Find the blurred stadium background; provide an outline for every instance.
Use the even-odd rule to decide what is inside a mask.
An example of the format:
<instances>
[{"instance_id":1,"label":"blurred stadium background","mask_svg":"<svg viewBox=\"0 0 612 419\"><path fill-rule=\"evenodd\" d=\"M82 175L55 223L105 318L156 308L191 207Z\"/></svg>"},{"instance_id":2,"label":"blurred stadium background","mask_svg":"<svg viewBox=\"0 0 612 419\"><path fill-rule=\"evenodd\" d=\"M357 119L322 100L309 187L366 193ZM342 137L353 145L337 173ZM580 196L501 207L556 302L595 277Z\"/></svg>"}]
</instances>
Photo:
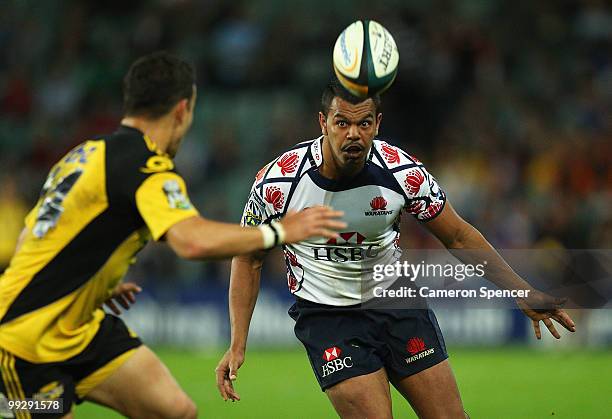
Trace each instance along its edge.
<instances>
[{"instance_id":1,"label":"blurred stadium background","mask_svg":"<svg viewBox=\"0 0 612 419\"><path fill-rule=\"evenodd\" d=\"M1 3L0 29L0 268L8 263L26 211L34 203L48 169L70 147L91 136L114 130L121 115L121 79L134 57L163 47L188 58L197 65L199 95L194 125L176 159L189 184L192 200L205 216L237 223L255 172L288 145L318 136L317 114L320 92L331 74L331 50L337 34L353 20L368 17L383 23L393 33L400 50L400 71L394 86L384 96L382 135L423 160L445 188L456 209L499 248L609 249L612 243L612 9L605 0L516 2L497 0L397 0L367 1L338 0L258 1L186 0L128 1L9 0ZM282 259L277 253L268 258L250 337L251 350L238 382L244 400L234 406L224 405L215 393L212 370L229 339L227 312L228 262L193 263L179 261L165 246L153 244L143 251L128 277L146 289L126 321L158 352L199 405L204 416L219 418L307 418L335 416L325 397L317 388L306 358L293 335ZM610 417L612 381L612 316L610 310L575 312L579 332L558 342L535 342L524 318L517 311L449 310L438 313L468 410L475 418ZM404 222L403 245L409 248L440 247L413 221ZM109 412L85 406L76 410L81 417L112 417ZM413 417L402 401L395 399L396 417Z\"/></svg>"}]
</instances>

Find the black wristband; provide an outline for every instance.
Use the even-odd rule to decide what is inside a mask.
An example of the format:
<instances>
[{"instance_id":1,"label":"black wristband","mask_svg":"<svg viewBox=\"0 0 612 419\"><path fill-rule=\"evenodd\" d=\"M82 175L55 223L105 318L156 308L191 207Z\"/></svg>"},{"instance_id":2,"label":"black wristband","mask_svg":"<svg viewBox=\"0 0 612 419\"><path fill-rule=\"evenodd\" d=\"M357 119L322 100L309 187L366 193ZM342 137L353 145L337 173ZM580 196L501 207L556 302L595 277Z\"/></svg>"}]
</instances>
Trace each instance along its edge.
<instances>
[{"instance_id":1,"label":"black wristband","mask_svg":"<svg viewBox=\"0 0 612 419\"><path fill-rule=\"evenodd\" d=\"M279 237L279 233L276 226L272 223L269 224L274 233L274 247L278 246L280 244Z\"/></svg>"}]
</instances>

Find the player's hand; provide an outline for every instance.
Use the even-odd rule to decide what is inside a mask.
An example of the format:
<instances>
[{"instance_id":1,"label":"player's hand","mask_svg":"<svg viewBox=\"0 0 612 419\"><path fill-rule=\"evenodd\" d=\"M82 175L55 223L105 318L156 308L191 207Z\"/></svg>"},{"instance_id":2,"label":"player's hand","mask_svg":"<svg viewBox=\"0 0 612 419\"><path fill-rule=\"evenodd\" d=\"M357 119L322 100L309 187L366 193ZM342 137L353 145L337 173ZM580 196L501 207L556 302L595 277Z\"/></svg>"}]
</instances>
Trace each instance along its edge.
<instances>
[{"instance_id":1,"label":"player's hand","mask_svg":"<svg viewBox=\"0 0 612 419\"><path fill-rule=\"evenodd\" d=\"M346 223L337 219L344 215L344 212L335 210L326 206L316 206L302 210L298 212L289 210L287 215L280 221L285 231L285 243L295 243L313 237L338 238L337 231L347 227Z\"/></svg>"},{"instance_id":2,"label":"player's hand","mask_svg":"<svg viewBox=\"0 0 612 419\"><path fill-rule=\"evenodd\" d=\"M233 383L237 378L237 373L244 361L244 352L236 352L228 350L220 361L215 370L216 376L217 386L221 396L224 400L239 401L240 397L234 388Z\"/></svg>"},{"instance_id":3,"label":"player's hand","mask_svg":"<svg viewBox=\"0 0 612 419\"><path fill-rule=\"evenodd\" d=\"M544 323L550 332L556 339L560 339L560 335L551 319L553 319L560 324L570 332L576 332L575 323L571 318L561 307L567 302L567 298L556 298L535 289L530 291L528 298L517 298L516 301L521 310L532 320L534 331L537 339L541 339L540 320Z\"/></svg>"},{"instance_id":4,"label":"player's hand","mask_svg":"<svg viewBox=\"0 0 612 419\"><path fill-rule=\"evenodd\" d=\"M133 283L121 283L116 286L111 295L104 303L114 314L119 315L121 314L121 310L117 307L116 303L117 303L126 310L129 310L131 304L135 304L136 300L135 294L139 293L143 290L139 286Z\"/></svg>"}]
</instances>

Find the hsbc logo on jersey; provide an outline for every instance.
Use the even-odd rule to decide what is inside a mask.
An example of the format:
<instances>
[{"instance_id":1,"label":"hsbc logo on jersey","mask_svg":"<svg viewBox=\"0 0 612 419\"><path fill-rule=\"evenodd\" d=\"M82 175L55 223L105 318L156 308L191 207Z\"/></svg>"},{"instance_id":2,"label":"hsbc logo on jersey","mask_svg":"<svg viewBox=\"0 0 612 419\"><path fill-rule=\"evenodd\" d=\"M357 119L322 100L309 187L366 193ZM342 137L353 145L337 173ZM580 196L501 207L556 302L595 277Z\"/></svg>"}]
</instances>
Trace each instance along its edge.
<instances>
[{"instance_id":1,"label":"hsbc logo on jersey","mask_svg":"<svg viewBox=\"0 0 612 419\"><path fill-rule=\"evenodd\" d=\"M426 349L425 343L423 339L419 337L413 337L408 340L407 344L406 349L412 356L405 359L407 363L411 363L417 360L421 359L434 353L435 349L434 348Z\"/></svg>"},{"instance_id":2,"label":"hsbc logo on jersey","mask_svg":"<svg viewBox=\"0 0 612 419\"><path fill-rule=\"evenodd\" d=\"M338 347L334 346L329 348L325 350L323 356L323 360L326 361L322 366L322 377L324 378L334 373L342 370L348 368L352 368L353 364L352 357L348 356L341 358L342 350Z\"/></svg>"},{"instance_id":3,"label":"hsbc logo on jersey","mask_svg":"<svg viewBox=\"0 0 612 419\"><path fill-rule=\"evenodd\" d=\"M347 262L354 262L363 260L369 258L377 258L379 251L379 246L372 244L365 246L354 246L363 244L366 237L358 232L341 232L338 239L329 239L326 243L328 246L312 248L313 252L313 256L315 260L323 260L340 263Z\"/></svg>"},{"instance_id":4,"label":"hsbc logo on jersey","mask_svg":"<svg viewBox=\"0 0 612 419\"><path fill-rule=\"evenodd\" d=\"M381 196L377 196L370 201L370 205L371 209L370 211L365 211L365 216L381 216L394 214L392 210L387 210L387 206L388 204L385 198Z\"/></svg>"}]
</instances>

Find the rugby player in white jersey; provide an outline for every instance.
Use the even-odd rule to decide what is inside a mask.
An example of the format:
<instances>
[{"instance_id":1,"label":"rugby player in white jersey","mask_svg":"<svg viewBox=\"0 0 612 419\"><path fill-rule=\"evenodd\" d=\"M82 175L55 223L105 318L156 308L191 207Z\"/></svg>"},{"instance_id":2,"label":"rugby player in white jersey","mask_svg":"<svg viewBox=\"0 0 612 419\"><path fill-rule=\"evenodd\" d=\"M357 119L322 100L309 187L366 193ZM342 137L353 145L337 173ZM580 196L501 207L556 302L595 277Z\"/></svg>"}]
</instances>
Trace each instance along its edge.
<instances>
[{"instance_id":1,"label":"rugby player in white jersey","mask_svg":"<svg viewBox=\"0 0 612 419\"><path fill-rule=\"evenodd\" d=\"M466 418L440 330L433 312L427 309L361 309L364 273L375 264L393 263L397 258L400 212L409 212L449 249L484 249L489 251L487 278L503 289L531 289L531 298L516 301L532 322L536 335L540 337L539 321L543 321L554 337L560 337L551 320L555 320L572 332L576 330L573 321L560 307L562 302L533 289L510 268L476 229L458 216L436 181L418 160L396 147L376 139L382 119L379 97L356 99L333 82L324 90L319 118L322 137L300 143L268 164L257 173L242 219L243 225L255 225L277 219L287 212L317 205L329 205L344 212L348 228L336 239L315 239L284 246L289 290L297 297L289 313L295 321L295 334L304 345L317 380L341 418L392 418L389 382L401 393L421 418ZM233 258L230 291L231 345L217 367L217 385L224 400L240 400L232 384L244 360L249 324L258 294L263 256L262 252Z\"/></svg>"}]
</instances>

